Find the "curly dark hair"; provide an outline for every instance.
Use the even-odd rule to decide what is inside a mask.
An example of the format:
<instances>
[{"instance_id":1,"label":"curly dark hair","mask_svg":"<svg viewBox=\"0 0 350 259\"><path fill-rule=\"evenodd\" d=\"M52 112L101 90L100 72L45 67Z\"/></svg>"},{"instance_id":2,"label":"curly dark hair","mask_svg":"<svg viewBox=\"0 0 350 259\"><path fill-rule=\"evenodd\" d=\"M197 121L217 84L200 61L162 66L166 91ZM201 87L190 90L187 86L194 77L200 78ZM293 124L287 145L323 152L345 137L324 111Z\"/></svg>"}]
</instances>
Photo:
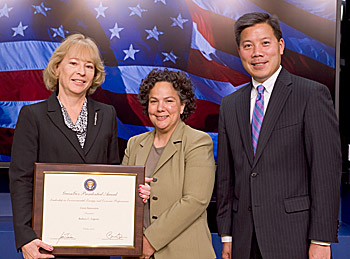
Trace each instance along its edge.
<instances>
[{"instance_id":1,"label":"curly dark hair","mask_svg":"<svg viewBox=\"0 0 350 259\"><path fill-rule=\"evenodd\" d=\"M174 88L177 92L181 103L185 103L185 107L183 112L180 116L181 120L184 121L191 115L196 108L194 93L193 88L193 84L184 72L179 72L171 71L167 69L162 70L155 68L142 80L139 90L138 99L143 107L143 112L148 115L149 94L151 90L157 82L167 82L171 83Z\"/></svg>"}]
</instances>

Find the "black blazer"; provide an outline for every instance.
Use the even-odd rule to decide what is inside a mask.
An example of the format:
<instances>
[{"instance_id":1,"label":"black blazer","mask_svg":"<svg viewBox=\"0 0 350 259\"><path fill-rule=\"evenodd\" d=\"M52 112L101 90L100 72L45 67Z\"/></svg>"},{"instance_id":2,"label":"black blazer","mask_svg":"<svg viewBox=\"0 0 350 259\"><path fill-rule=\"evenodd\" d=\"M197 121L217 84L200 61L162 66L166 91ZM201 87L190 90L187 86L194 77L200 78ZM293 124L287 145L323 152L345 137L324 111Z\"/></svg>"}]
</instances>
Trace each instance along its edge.
<instances>
[{"instance_id":1,"label":"black blazer","mask_svg":"<svg viewBox=\"0 0 350 259\"><path fill-rule=\"evenodd\" d=\"M232 235L232 257L242 259L249 258L252 235L254 227L261 254L265 258L306 259L310 240L337 242L337 237L339 200L340 195L341 159L340 139L337 120L330 93L327 87L316 82L290 74L287 70L282 69L277 79L264 117L255 157L252 150L250 115L250 107L251 83L223 99L220 110L218 154L218 168L216 178L217 216L218 232L222 235Z\"/></svg>"},{"instance_id":2,"label":"black blazer","mask_svg":"<svg viewBox=\"0 0 350 259\"><path fill-rule=\"evenodd\" d=\"M83 150L81 147L75 133L65 125L60 106L54 92L46 101L31 105L25 106L21 109L16 128L13 141L9 174L14 226L16 245L18 250L25 244L31 241L37 237L31 226L32 216L33 179L34 169L34 162L53 163L77 163L106 164L119 164L116 117L115 107L97 102L88 97L88 121L86 141Z\"/></svg>"}]
</instances>

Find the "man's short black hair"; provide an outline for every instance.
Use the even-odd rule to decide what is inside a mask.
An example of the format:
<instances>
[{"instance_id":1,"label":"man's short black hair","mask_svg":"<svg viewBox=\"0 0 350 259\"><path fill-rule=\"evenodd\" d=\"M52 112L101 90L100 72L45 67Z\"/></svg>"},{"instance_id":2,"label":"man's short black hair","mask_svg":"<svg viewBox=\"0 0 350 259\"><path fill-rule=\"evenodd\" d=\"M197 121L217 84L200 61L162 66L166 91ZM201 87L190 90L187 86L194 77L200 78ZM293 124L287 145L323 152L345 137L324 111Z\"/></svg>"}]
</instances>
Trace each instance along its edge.
<instances>
[{"instance_id":1,"label":"man's short black hair","mask_svg":"<svg viewBox=\"0 0 350 259\"><path fill-rule=\"evenodd\" d=\"M251 12L253 13L249 13L245 14L239 18L236 22L234 27L235 35L236 42L238 47L240 46L240 42L241 36L242 31L247 28L253 26L257 24L265 23L269 24L272 28L275 36L278 41L282 38L282 32L280 26L278 17L275 15L270 15L266 13L260 12Z\"/></svg>"}]
</instances>

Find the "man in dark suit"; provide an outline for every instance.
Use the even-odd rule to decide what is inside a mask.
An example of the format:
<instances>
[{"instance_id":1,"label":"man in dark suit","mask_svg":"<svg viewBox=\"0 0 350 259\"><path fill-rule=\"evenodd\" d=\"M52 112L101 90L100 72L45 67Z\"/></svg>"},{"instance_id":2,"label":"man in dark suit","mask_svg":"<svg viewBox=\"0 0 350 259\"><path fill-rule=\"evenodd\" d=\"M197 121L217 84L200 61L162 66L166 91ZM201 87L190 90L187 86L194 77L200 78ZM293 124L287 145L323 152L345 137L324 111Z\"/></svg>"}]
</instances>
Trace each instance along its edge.
<instances>
[{"instance_id":1,"label":"man in dark suit","mask_svg":"<svg viewBox=\"0 0 350 259\"><path fill-rule=\"evenodd\" d=\"M224 241L222 254L224 258L244 259L249 258L288 259L317 258L331 258L330 242L337 242L338 214L340 190L341 160L340 140L337 120L329 90L325 85L291 74L281 66L281 56L284 50L284 42L277 17L262 13L248 13L238 19L235 25L235 34L239 53L243 66L252 77L251 83L223 99L220 107L218 158L218 168L216 178L217 217L218 231Z\"/></svg>"}]
</instances>

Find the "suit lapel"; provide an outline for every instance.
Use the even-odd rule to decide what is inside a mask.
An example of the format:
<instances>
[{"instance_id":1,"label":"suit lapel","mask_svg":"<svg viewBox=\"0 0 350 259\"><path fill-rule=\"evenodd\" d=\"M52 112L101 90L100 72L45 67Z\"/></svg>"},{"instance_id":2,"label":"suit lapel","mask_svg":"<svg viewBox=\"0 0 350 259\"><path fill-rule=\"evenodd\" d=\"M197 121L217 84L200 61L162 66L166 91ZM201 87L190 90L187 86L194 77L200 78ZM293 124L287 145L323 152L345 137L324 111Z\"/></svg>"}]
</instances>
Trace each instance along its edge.
<instances>
[{"instance_id":1,"label":"suit lapel","mask_svg":"<svg viewBox=\"0 0 350 259\"><path fill-rule=\"evenodd\" d=\"M140 147L141 147L135 156L136 156L135 166L136 165L145 165L151 148L153 144L155 131L154 129L153 131L149 132L146 138L140 142Z\"/></svg>"},{"instance_id":2,"label":"suit lapel","mask_svg":"<svg viewBox=\"0 0 350 259\"><path fill-rule=\"evenodd\" d=\"M238 122L240 130L240 132L246 154L250 164L251 166L253 162L253 152L251 136L250 111L250 105L251 89L252 85L249 84L243 88L241 94L238 98L238 100L236 103L236 107Z\"/></svg>"},{"instance_id":3,"label":"suit lapel","mask_svg":"<svg viewBox=\"0 0 350 259\"><path fill-rule=\"evenodd\" d=\"M85 154L87 154L91 148L91 147L95 141L96 138L101 127L103 120L103 114L101 110L95 105L95 101L90 98L88 98L87 107L88 105L88 119L87 134L83 150Z\"/></svg>"},{"instance_id":4,"label":"suit lapel","mask_svg":"<svg viewBox=\"0 0 350 259\"><path fill-rule=\"evenodd\" d=\"M84 161L85 161L85 156L83 150L80 145L77 137L75 133L66 126L64 122L62 112L56 96L56 92L54 92L48 99L48 109L47 113L50 119L55 126L59 129L72 145L76 150Z\"/></svg>"},{"instance_id":5,"label":"suit lapel","mask_svg":"<svg viewBox=\"0 0 350 259\"><path fill-rule=\"evenodd\" d=\"M183 132L185 125L182 121L180 121L169 140L161 156L153 173L152 176L155 175L160 168L177 152L177 149L176 144L180 143L182 142L182 138Z\"/></svg>"},{"instance_id":6,"label":"suit lapel","mask_svg":"<svg viewBox=\"0 0 350 259\"><path fill-rule=\"evenodd\" d=\"M289 87L292 82L289 74L286 70L282 69L275 83L264 118L261 129L259 137L257 149L256 154L254 160L253 167L255 166L265 147L271 135L276 123L287 100L291 92L291 88Z\"/></svg>"}]
</instances>

